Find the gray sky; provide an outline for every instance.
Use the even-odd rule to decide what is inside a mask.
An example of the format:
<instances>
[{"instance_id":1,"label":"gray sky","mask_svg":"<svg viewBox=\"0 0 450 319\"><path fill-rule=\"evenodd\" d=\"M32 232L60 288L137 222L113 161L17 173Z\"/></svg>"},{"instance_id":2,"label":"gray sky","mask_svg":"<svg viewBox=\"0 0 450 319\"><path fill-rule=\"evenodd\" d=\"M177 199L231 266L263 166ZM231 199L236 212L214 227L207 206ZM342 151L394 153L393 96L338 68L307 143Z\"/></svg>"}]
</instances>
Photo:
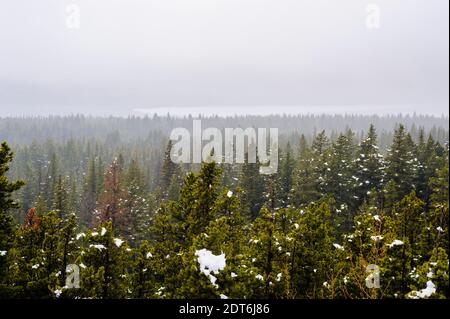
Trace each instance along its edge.
<instances>
[{"instance_id":1,"label":"gray sky","mask_svg":"<svg viewBox=\"0 0 450 319\"><path fill-rule=\"evenodd\" d=\"M449 83L448 0L307 0L70 0L15 0L2 2L0 14L0 115L39 114L57 113L128 114L135 109L215 106L233 109L242 106L258 108L294 106L305 112L380 112L412 112L448 115ZM372 30L366 27L366 6L371 2L380 7L380 27ZM80 11L80 29L68 29L66 5L77 4Z\"/></svg>"}]
</instances>

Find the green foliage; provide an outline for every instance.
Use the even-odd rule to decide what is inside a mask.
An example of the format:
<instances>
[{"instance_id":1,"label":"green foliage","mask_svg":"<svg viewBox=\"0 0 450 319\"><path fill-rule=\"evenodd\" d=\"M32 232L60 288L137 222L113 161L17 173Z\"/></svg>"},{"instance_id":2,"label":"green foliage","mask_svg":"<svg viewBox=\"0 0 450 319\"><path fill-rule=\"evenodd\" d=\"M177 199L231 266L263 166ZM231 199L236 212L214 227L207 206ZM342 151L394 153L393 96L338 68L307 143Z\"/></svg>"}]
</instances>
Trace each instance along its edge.
<instances>
[{"instance_id":1,"label":"green foliage","mask_svg":"<svg viewBox=\"0 0 450 319\"><path fill-rule=\"evenodd\" d=\"M378 139L374 126L359 137L349 130L342 134L335 132L329 137L322 131L309 140L303 135L298 138L299 149L292 150L290 140L283 144L278 172L270 176L260 175L258 162L232 167L211 162L198 167L178 166L170 161L170 143L165 153L154 149L128 154L125 147L119 147L117 133L105 138L118 155L111 163L111 153L92 141L83 149L73 141L62 147L49 142L45 147L33 144L27 154L22 153L21 165L30 183L21 191L22 182L11 182L7 174L12 157L9 147L3 142L0 152L0 298L448 298L448 206L448 148L419 132L417 145L413 140L413 134L400 125L394 133L392 146L385 157L378 147ZM380 289L367 287L368 267L375 265L380 269ZM67 287L73 266L80 270L80 288ZM216 270L200 268L205 261L201 256L221 264ZM24 200L27 209L19 213L17 197ZM83 156L81 163L69 158L77 156L78 150ZM105 171L102 157L110 164ZM48 155L39 155L44 148Z\"/></svg>"}]
</instances>

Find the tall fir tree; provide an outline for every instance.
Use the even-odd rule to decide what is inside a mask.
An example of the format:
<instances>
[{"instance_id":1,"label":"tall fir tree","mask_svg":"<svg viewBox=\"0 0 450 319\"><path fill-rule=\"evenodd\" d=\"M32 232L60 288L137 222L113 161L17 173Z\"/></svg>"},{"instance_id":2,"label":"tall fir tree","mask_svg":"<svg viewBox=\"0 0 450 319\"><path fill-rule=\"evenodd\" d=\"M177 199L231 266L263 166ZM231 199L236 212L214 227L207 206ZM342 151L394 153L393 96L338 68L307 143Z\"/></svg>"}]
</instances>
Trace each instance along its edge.
<instances>
[{"instance_id":1,"label":"tall fir tree","mask_svg":"<svg viewBox=\"0 0 450 319\"><path fill-rule=\"evenodd\" d=\"M13 159L13 153L7 143L3 142L0 146L0 297L7 295L5 285L6 277L8 273L6 257L12 246L12 239L14 236L14 225L12 216L10 214L10 210L19 208L19 204L13 197L13 193L19 190L25 183L21 181L11 182L6 175L9 169L10 164Z\"/></svg>"}]
</instances>

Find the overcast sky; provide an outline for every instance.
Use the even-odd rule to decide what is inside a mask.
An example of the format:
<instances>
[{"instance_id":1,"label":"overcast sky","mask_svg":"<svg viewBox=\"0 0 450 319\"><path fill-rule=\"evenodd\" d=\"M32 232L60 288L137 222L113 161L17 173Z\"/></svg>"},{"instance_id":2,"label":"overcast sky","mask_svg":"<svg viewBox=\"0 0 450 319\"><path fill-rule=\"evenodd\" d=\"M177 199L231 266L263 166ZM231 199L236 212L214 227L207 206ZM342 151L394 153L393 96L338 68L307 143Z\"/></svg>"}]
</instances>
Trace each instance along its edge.
<instances>
[{"instance_id":1,"label":"overcast sky","mask_svg":"<svg viewBox=\"0 0 450 319\"><path fill-rule=\"evenodd\" d=\"M445 0L214 0L15 0L2 2L0 13L0 116L24 114L72 113L109 114L128 114L135 109L214 106L247 107L294 106L305 112L346 112L350 110L364 112L412 112L438 114L448 114L449 56L449 1ZM366 5L376 3L380 10L379 28L371 29L366 26ZM76 25L76 12L68 4L77 4L80 14L79 29L70 28Z\"/></svg>"}]
</instances>

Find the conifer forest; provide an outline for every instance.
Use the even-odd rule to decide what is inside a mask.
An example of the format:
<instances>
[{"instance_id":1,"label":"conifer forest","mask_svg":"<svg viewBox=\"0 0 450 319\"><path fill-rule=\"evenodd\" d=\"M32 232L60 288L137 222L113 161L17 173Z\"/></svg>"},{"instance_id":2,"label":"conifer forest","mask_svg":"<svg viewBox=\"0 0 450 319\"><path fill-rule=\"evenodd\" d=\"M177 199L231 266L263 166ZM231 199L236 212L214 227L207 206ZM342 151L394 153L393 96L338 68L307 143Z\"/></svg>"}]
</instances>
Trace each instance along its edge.
<instances>
[{"instance_id":1,"label":"conifer forest","mask_svg":"<svg viewBox=\"0 0 450 319\"><path fill-rule=\"evenodd\" d=\"M174 163L170 156L172 145L169 135L173 127L191 127L192 117L155 116L151 117L95 117L75 115L42 117L0 117L0 299L92 299L196 299L200 298L245 299L449 299L449 140L448 117L413 115L370 116L366 115L302 115L206 117L201 120L204 127L279 127L279 160L276 174L260 174L260 163L225 164L207 160L200 164ZM79 281L76 287L68 286L67 278L77 272L70 282Z\"/></svg>"}]
</instances>

